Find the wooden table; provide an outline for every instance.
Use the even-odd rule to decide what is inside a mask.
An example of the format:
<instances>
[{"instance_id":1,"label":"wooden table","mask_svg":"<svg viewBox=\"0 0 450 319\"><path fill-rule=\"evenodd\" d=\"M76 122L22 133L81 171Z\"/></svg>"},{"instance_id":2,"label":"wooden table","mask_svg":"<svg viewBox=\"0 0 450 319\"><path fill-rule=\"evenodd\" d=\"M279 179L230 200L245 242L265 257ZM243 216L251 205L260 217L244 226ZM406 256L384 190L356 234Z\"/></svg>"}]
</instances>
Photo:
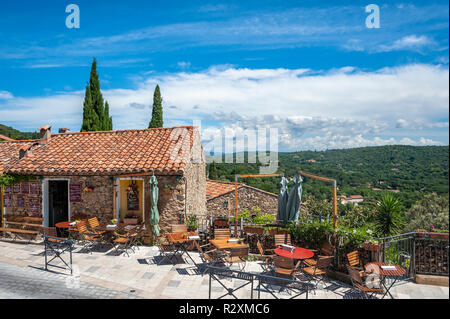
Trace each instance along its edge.
<instances>
[{"instance_id":1,"label":"wooden table","mask_svg":"<svg viewBox=\"0 0 450 319\"><path fill-rule=\"evenodd\" d=\"M196 232L187 232L185 233L168 233L167 235L167 239L174 245L176 249L175 254L179 252L181 252L180 257L184 254L186 254L191 260L194 264L196 264L195 262L188 252L187 248L187 244L189 244L199 239L187 238L190 236L198 236Z\"/></svg>"},{"instance_id":2,"label":"wooden table","mask_svg":"<svg viewBox=\"0 0 450 319\"><path fill-rule=\"evenodd\" d=\"M366 272L373 274L378 275L382 278L381 282L386 291L382 297L382 299L388 294L393 299L394 299L391 293L389 292L399 277L400 277L406 274L406 270L403 267L396 265L380 262L374 262L364 265ZM395 279L389 287L386 286L385 279L387 277L392 277ZM382 266L395 266L395 270L391 270L383 269Z\"/></svg>"},{"instance_id":3,"label":"wooden table","mask_svg":"<svg viewBox=\"0 0 450 319\"><path fill-rule=\"evenodd\" d=\"M64 237L68 237L69 232L73 227L74 229L75 225L69 225L74 222L72 221L62 221L64 222L59 222L55 224L55 227L58 228L59 236Z\"/></svg>"},{"instance_id":4,"label":"wooden table","mask_svg":"<svg viewBox=\"0 0 450 319\"><path fill-rule=\"evenodd\" d=\"M227 249L237 248L241 248L248 247L248 245L246 244L241 243L237 242L228 242L227 238L222 240L210 240L210 243L215 247L220 250Z\"/></svg>"}]
</instances>

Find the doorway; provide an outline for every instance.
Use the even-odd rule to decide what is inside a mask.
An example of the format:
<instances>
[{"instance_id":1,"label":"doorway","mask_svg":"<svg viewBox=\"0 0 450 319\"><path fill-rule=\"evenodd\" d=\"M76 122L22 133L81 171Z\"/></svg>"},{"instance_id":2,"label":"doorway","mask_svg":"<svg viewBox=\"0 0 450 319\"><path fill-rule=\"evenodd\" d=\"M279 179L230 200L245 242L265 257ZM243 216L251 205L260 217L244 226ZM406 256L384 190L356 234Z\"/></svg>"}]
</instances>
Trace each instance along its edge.
<instances>
[{"instance_id":1,"label":"doorway","mask_svg":"<svg viewBox=\"0 0 450 319\"><path fill-rule=\"evenodd\" d=\"M49 180L48 183L48 227L54 227L56 223L65 221L69 221L69 207L68 184L68 180Z\"/></svg>"}]
</instances>

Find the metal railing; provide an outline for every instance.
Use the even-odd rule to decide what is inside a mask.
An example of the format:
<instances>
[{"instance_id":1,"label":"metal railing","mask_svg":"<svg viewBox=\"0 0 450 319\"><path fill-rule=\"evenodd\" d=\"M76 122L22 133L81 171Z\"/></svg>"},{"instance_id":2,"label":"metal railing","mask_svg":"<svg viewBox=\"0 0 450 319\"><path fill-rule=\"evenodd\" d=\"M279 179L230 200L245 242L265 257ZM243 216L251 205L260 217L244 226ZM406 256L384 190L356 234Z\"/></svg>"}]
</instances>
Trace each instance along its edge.
<instances>
[{"instance_id":1,"label":"metal railing","mask_svg":"<svg viewBox=\"0 0 450 319\"><path fill-rule=\"evenodd\" d=\"M427 233L411 232L377 239L381 246L378 257L380 261L399 265L406 269L408 277L412 278L417 274L424 274L449 276L449 244L448 235L431 234Z\"/></svg>"},{"instance_id":2,"label":"metal railing","mask_svg":"<svg viewBox=\"0 0 450 319\"><path fill-rule=\"evenodd\" d=\"M281 299L279 294L276 292L285 291L289 292L289 299L293 299L304 294L307 300L308 298L309 291L315 287L312 283L289 279L280 277L276 277L264 274L239 271L226 268L207 265L205 266L209 274L209 299L212 299L212 285L213 281L218 282L225 291L225 293L215 298L220 299L229 296L239 300L239 298L236 294L237 291L246 287L250 287L250 299L255 298L255 289L257 293L256 296L257 300L261 298L261 292L266 292L276 299ZM229 287L224 281L227 279L232 281ZM240 281L241 285L236 285L236 281Z\"/></svg>"},{"instance_id":3,"label":"metal railing","mask_svg":"<svg viewBox=\"0 0 450 319\"><path fill-rule=\"evenodd\" d=\"M73 272L72 259L73 241L71 240L45 235L43 235L45 247L44 255L45 259L45 270L48 270L48 266L54 267L62 269L69 269L72 276ZM61 266L50 263L57 258L66 266ZM64 253L69 253L69 259L67 262L64 258ZM53 257L49 260L49 256Z\"/></svg>"}]
</instances>

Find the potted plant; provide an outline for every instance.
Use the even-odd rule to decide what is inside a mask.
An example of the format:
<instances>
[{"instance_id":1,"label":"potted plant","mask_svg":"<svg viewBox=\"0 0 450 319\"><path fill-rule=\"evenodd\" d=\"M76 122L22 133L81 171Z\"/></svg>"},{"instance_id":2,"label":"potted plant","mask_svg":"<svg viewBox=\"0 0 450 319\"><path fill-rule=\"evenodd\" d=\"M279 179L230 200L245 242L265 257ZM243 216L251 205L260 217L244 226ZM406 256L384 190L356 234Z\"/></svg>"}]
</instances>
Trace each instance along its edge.
<instances>
[{"instance_id":1,"label":"potted plant","mask_svg":"<svg viewBox=\"0 0 450 319\"><path fill-rule=\"evenodd\" d=\"M163 188L163 193L164 193L168 195L173 193L174 188L173 186L169 184L165 184Z\"/></svg>"},{"instance_id":2,"label":"potted plant","mask_svg":"<svg viewBox=\"0 0 450 319\"><path fill-rule=\"evenodd\" d=\"M364 249L368 251L379 251L381 249L381 245L375 240L366 240L364 244Z\"/></svg>"},{"instance_id":3,"label":"potted plant","mask_svg":"<svg viewBox=\"0 0 450 319\"><path fill-rule=\"evenodd\" d=\"M139 218L139 216L133 213L128 213L124 218L124 223L127 225L134 225L138 224Z\"/></svg>"},{"instance_id":4,"label":"potted plant","mask_svg":"<svg viewBox=\"0 0 450 319\"><path fill-rule=\"evenodd\" d=\"M186 219L185 223L189 232L193 232L197 231L198 227L198 223L197 216L193 215L188 215Z\"/></svg>"}]
</instances>

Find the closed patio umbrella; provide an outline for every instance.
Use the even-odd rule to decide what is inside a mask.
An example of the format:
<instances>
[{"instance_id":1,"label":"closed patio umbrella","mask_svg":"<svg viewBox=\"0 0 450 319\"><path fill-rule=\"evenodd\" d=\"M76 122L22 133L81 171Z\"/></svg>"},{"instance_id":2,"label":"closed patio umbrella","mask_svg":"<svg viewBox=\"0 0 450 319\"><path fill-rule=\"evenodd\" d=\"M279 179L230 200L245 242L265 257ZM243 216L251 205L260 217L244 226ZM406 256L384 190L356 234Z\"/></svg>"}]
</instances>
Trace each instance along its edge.
<instances>
[{"instance_id":1,"label":"closed patio umbrella","mask_svg":"<svg viewBox=\"0 0 450 319\"><path fill-rule=\"evenodd\" d=\"M298 173L294 178L294 185L289 194L287 206L286 211L286 221L289 222L296 222L298 221L299 211L302 194L302 184L303 180L301 176Z\"/></svg>"},{"instance_id":2,"label":"closed patio umbrella","mask_svg":"<svg viewBox=\"0 0 450 319\"><path fill-rule=\"evenodd\" d=\"M287 206L289 193L288 192L288 180L284 177L282 177L279 184L280 186L279 194L278 199L278 204L277 221L278 221L284 224L286 223L286 208Z\"/></svg>"},{"instance_id":3,"label":"closed patio umbrella","mask_svg":"<svg viewBox=\"0 0 450 319\"><path fill-rule=\"evenodd\" d=\"M159 236L160 232L159 221L160 219L157 205L158 203L158 198L159 194L158 183L156 176L152 175L149 182L150 183L150 187L151 207L150 215L149 219L152 226L153 232L156 236Z\"/></svg>"}]
</instances>

